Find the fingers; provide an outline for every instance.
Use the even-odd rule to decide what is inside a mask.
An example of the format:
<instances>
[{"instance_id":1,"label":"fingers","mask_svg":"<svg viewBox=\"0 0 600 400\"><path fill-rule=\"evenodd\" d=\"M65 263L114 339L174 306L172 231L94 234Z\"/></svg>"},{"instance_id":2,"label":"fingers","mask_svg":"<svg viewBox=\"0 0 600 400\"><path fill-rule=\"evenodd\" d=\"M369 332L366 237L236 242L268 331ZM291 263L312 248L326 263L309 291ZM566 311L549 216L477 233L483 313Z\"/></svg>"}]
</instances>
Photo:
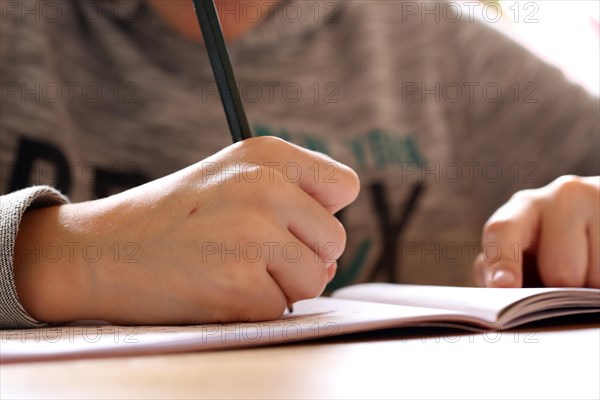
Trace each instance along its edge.
<instances>
[{"instance_id":1,"label":"fingers","mask_svg":"<svg viewBox=\"0 0 600 400\"><path fill-rule=\"evenodd\" d=\"M587 242L589 250L589 267L586 279L586 286L591 287L600 288L600 212L598 209L587 228Z\"/></svg>"},{"instance_id":2,"label":"fingers","mask_svg":"<svg viewBox=\"0 0 600 400\"><path fill-rule=\"evenodd\" d=\"M586 281L589 252L584 215L572 211L573 204L555 205L551 212L545 212L543 218L539 235L539 248L537 256L538 269L543 285L550 287L580 287L585 285Z\"/></svg>"},{"instance_id":3,"label":"fingers","mask_svg":"<svg viewBox=\"0 0 600 400\"><path fill-rule=\"evenodd\" d=\"M304 191L315 199L332 214L343 208L355 200L358 195L360 187L358 176L351 168L330 158L326 155L305 149L275 137L258 137L236 143L227 149L232 152L238 152L242 155L233 158L242 162L256 163L265 168L269 174L280 173L286 181L297 184Z\"/></svg>"},{"instance_id":4,"label":"fingers","mask_svg":"<svg viewBox=\"0 0 600 400\"><path fill-rule=\"evenodd\" d=\"M598 206L600 186L596 178L583 178L572 176L564 176L557 179L541 191L544 198L544 209L542 227L540 234L540 248L538 254L538 269L544 285L549 286L585 286L590 279L594 280L595 273L592 258L596 256L599 244L591 241L592 237L596 232L593 225L598 223L600 210Z\"/></svg>"},{"instance_id":5,"label":"fingers","mask_svg":"<svg viewBox=\"0 0 600 400\"><path fill-rule=\"evenodd\" d=\"M288 303L292 303L301 300L319 296L323 291L330 278L330 263L323 261L320 257L301 241L290 233L286 236L285 234L280 248L273 252L273 257L268 261L267 270L271 276L286 296Z\"/></svg>"},{"instance_id":6,"label":"fingers","mask_svg":"<svg viewBox=\"0 0 600 400\"><path fill-rule=\"evenodd\" d=\"M284 232L280 246L281 250L274 253L276 258L269 260L267 268L270 274L284 292L289 303L318 296L322 293L327 283L331 281L337 269L337 260L341 255L344 249L346 241L346 234L340 222L326 211L316 200L296 186L296 196L288 196L290 202L286 204L287 208L284 212L288 219L288 226L289 232Z\"/></svg>"},{"instance_id":7,"label":"fingers","mask_svg":"<svg viewBox=\"0 0 600 400\"><path fill-rule=\"evenodd\" d=\"M523 283L523 253L528 246L535 243L535 253L531 253L537 264L537 275L542 280L538 283L547 286L561 286L578 287L583 286L600 287L600 188L598 177L583 178L565 175L543 188L519 192L490 218L484 227L482 244L483 254L475 262L474 267L476 280L490 287L520 287Z\"/></svg>"},{"instance_id":8,"label":"fingers","mask_svg":"<svg viewBox=\"0 0 600 400\"><path fill-rule=\"evenodd\" d=\"M339 220L330 214L312 197L297 187L293 187L291 190L296 192L295 194L287 197L291 200L285 203L283 219L287 221L287 227L291 233L319 255L319 257L326 262L334 262L340 257L345 248L346 242L346 233L342 225Z\"/></svg>"},{"instance_id":9,"label":"fingers","mask_svg":"<svg viewBox=\"0 0 600 400\"><path fill-rule=\"evenodd\" d=\"M213 292L214 297L232 298L249 291L253 294L233 308L223 307L226 311L217 318L224 321L229 315L240 321L279 317L287 304L320 295L337 270L337 261L346 245L346 235L341 223L332 215L357 198L359 187L358 177L351 169L321 154L304 149L273 137L247 139L235 144L179 174L175 179L174 186L186 188L195 187L197 192L204 194L203 198L194 200L194 204L202 204L204 212L217 216L197 220L200 228L206 229L210 220L209 237L215 237L206 253L217 257L216 265L226 264L232 271L223 278L217 273L226 297ZM241 256L231 261L231 248ZM222 249L218 246L223 243L230 247Z\"/></svg>"},{"instance_id":10,"label":"fingers","mask_svg":"<svg viewBox=\"0 0 600 400\"><path fill-rule=\"evenodd\" d=\"M488 287L521 287L523 283L523 265L522 254L525 248L535 240L539 228L541 215L538 202L532 201L527 192L521 192L493 214L484 227L482 238L482 257L478 261L477 269Z\"/></svg>"},{"instance_id":11,"label":"fingers","mask_svg":"<svg viewBox=\"0 0 600 400\"><path fill-rule=\"evenodd\" d=\"M588 262L588 270L586 280L586 286L591 287L600 288L600 177L593 177L581 178L587 184L590 201L589 209L590 213L586 229L589 249Z\"/></svg>"}]
</instances>

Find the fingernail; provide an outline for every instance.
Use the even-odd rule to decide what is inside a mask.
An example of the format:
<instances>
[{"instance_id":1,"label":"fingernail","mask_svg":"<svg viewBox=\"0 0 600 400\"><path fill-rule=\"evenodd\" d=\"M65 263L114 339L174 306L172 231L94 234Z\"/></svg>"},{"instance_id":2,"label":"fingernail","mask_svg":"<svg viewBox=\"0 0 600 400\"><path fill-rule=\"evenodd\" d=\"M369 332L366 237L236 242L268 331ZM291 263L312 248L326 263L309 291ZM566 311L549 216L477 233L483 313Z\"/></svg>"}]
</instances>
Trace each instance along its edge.
<instances>
[{"instance_id":1,"label":"fingernail","mask_svg":"<svg viewBox=\"0 0 600 400\"><path fill-rule=\"evenodd\" d=\"M515 285L516 279L514 273L509 270L502 269L498 269L492 273L491 280L491 286L496 287L511 287Z\"/></svg>"}]
</instances>

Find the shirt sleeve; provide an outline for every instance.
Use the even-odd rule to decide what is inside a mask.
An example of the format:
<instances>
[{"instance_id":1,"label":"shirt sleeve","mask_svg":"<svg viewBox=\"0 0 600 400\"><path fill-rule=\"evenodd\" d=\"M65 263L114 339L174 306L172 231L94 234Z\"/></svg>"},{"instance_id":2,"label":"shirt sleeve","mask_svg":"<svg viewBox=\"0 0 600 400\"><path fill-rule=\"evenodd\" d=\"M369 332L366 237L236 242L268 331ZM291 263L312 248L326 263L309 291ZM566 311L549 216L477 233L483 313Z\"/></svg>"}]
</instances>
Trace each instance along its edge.
<instances>
[{"instance_id":1,"label":"shirt sleeve","mask_svg":"<svg viewBox=\"0 0 600 400\"><path fill-rule=\"evenodd\" d=\"M15 243L20 223L23 215L28 209L63 204L68 202L67 198L53 188L46 186L37 186L0 196L0 307L0 329L17 328L27 328L43 326L44 323L36 320L27 313L19 301L14 281L13 264Z\"/></svg>"},{"instance_id":2,"label":"shirt sleeve","mask_svg":"<svg viewBox=\"0 0 600 400\"><path fill-rule=\"evenodd\" d=\"M463 24L454 36L454 46L460 67L456 74L466 87L474 87L473 96L464 95L460 102L461 114L465 116L465 131L458 135L457 147L462 147L463 159L477 165L478 172L474 188L487 216L507 200L515 191L543 186L561 175L573 174L584 176L600 175L600 108L599 99L568 79L559 69L545 62L501 32L481 22Z\"/></svg>"}]
</instances>

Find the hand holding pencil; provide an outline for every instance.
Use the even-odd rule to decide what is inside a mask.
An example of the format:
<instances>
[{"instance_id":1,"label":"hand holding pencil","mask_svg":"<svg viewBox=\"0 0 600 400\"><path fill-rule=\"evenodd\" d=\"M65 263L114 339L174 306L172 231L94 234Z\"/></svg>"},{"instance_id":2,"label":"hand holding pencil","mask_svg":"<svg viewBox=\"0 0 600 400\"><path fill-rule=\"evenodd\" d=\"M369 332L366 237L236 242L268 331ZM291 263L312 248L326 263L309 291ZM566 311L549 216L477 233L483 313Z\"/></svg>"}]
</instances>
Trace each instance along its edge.
<instances>
[{"instance_id":1,"label":"hand holding pencil","mask_svg":"<svg viewBox=\"0 0 600 400\"><path fill-rule=\"evenodd\" d=\"M233 70L220 24L217 11L213 0L193 0L194 6L203 37L217 84L232 138L234 142L253 137L252 135L238 90ZM293 313L293 303L288 302L287 308L289 313ZM328 273L328 282L332 277L335 272L332 267Z\"/></svg>"},{"instance_id":2,"label":"hand holding pencil","mask_svg":"<svg viewBox=\"0 0 600 400\"><path fill-rule=\"evenodd\" d=\"M345 230L333 214L354 200L358 194L359 184L356 173L346 166L318 153L304 149L274 137L259 137L240 141L204 160L172 174L110 197L91 201L30 210L23 217L15 247L14 266L17 291L22 305L33 318L41 321L63 323L78 320L103 320L117 324L192 324L267 320L279 318L289 304L320 295L335 273L337 260L345 248ZM65 263L50 263L27 256L27 249L52 243L93 243L108 254L119 244L120 257L102 257L91 264L80 257ZM249 130L236 113L239 123L229 121L237 140L250 136ZM291 162L300 168L293 180L287 177L284 168ZM329 175L334 168L336 184L314 178Z\"/></svg>"},{"instance_id":3,"label":"hand holding pencil","mask_svg":"<svg viewBox=\"0 0 600 400\"><path fill-rule=\"evenodd\" d=\"M289 304L320 295L335 273L337 260L344 249L346 240L344 228L333 214L353 201L359 193L358 177L350 168L327 157L273 137L246 138L251 134L238 108L230 124L236 143L206 159L172 174L113 196L92 201L31 210L23 215L15 248L14 266L16 286L21 303L32 317L41 321L63 323L78 320L103 320L118 324L192 324L267 320L279 318ZM102 257L91 264L80 257L65 263L50 263L27 256L27 249L56 242L65 243L93 243L109 255L119 245L119 257ZM289 161L300 167L299 179L286 177L284 169ZM314 178L327 176L334 167L336 184Z\"/></svg>"},{"instance_id":4,"label":"hand holding pencil","mask_svg":"<svg viewBox=\"0 0 600 400\"><path fill-rule=\"evenodd\" d=\"M235 142L252 137L251 132L239 94L235 78L231 64L214 2L213 0L193 0L194 5L215 78L223 105L233 141ZM293 304L288 303L287 309L289 313L293 313Z\"/></svg>"}]
</instances>

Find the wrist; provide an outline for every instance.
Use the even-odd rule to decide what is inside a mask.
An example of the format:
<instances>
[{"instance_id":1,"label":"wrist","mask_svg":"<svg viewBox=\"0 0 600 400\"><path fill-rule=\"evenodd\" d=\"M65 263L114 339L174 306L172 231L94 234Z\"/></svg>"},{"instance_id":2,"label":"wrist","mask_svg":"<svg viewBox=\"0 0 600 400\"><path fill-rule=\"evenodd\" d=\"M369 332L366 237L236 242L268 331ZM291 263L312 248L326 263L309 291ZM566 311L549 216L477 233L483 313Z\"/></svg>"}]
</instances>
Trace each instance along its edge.
<instances>
[{"instance_id":1,"label":"wrist","mask_svg":"<svg viewBox=\"0 0 600 400\"><path fill-rule=\"evenodd\" d=\"M31 317L44 322L64 323L80 319L94 319L89 298L89 284L88 273L82 260L76 250L82 239L80 230L73 230L71 214L76 205L67 204L59 206L30 210L25 213L22 219L16 241L13 262L14 279L18 297L21 304Z\"/></svg>"}]
</instances>

